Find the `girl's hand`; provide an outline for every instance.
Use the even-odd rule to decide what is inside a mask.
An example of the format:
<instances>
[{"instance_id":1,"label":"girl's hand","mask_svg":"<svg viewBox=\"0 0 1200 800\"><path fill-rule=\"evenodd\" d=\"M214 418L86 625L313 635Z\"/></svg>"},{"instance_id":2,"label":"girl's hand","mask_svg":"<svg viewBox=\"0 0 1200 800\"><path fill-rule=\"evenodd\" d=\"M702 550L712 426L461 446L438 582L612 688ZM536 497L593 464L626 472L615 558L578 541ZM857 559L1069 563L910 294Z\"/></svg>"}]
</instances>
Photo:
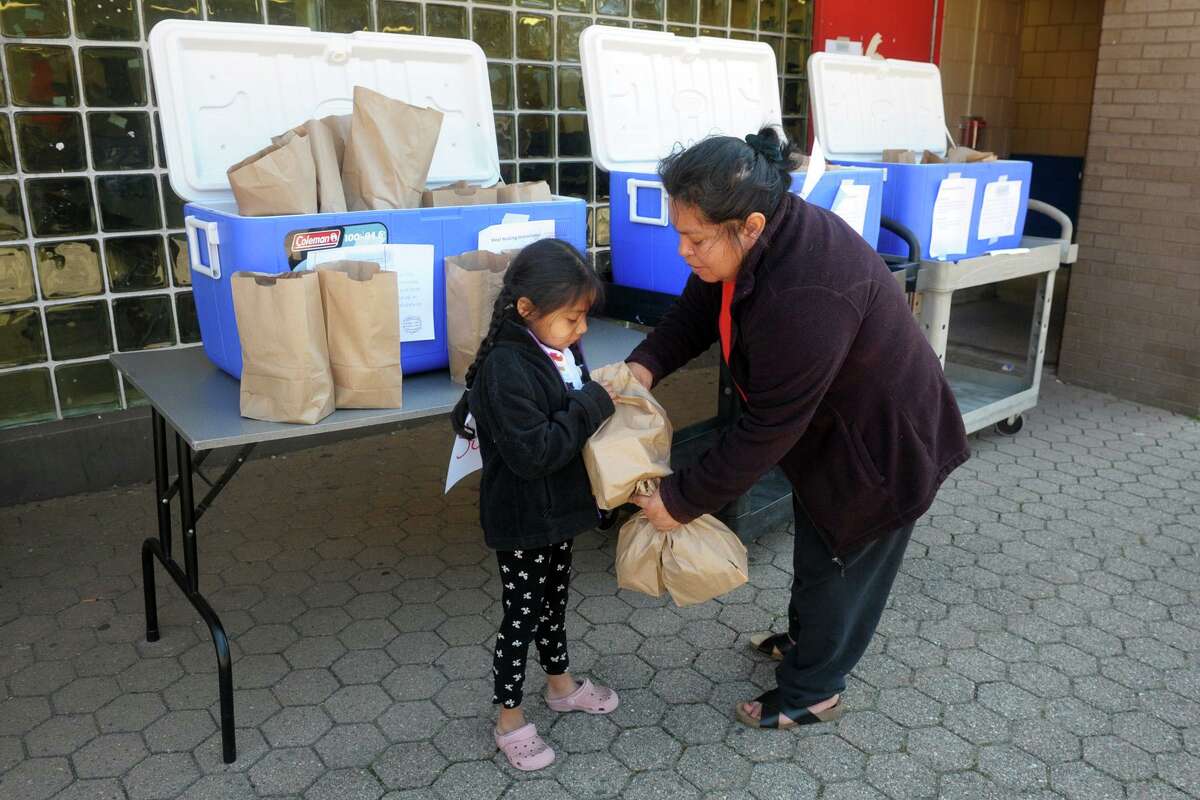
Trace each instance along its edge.
<instances>
[{"instance_id":1,"label":"girl's hand","mask_svg":"<svg viewBox=\"0 0 1200 800\"><path fill-rule=\"evenodd\" d=\"M610 385L606 383L602 382L598 382L605 390L608 394L611 400L616 403L619 397L619 395L615 389Z\"/></svg>"},{"instance_id":2,"label":"girl's hand","mask_svg":"<svg viewBox=\"0 0 1200 800\"><path fill-rule=\"evenodd\" d=\"M637 380L647 391L651 390L654 380L652 373L643 365L631 362L627 362L630 371Z\"/></svg>"},{"instance_id":3,"label":"girl's hand","mask_svg":"<svg viewBox=\"0 0 1200 800\"><path fill-rule=\"evenodd\" d=\"M672 517L662 501L660 492L656 490L653 495L648 496L634 495L630 501L641 508L652 525L660 532L667 532L678 528L681 524Z\"/></svg>"}]
</instances>

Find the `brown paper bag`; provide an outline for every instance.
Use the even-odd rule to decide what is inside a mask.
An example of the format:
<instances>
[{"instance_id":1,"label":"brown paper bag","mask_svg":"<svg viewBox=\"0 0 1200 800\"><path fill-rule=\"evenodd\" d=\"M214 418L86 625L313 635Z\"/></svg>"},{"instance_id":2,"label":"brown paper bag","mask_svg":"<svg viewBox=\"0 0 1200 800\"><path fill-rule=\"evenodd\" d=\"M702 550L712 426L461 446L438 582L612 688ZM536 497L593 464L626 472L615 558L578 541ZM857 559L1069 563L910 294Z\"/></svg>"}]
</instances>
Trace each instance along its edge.
<instances>
[{"instance_id":1,"label":"brown paper bag","mask_svg":"<svg viewBox=\"0 0 1200 800\"><path fill-rule=\"evenodd\" d=\"M886 163L913 164L917 163L916 157L912 150L905 149L886 149L882 151L881 160Z\"/></svg>"},{"instance_id":2,"label":"brown paper bag","mask_svg":"<svg viewBox=\"0 0 1200 800\"><path fill-rule=\"evenodd\" d=\"M748 554L744 545L732 531L712 515L706 515L666 533L659 532L640 511L620 529L615 560L618 586L659 598L665 588L679 608L701 603L736 589L748 581ZM649 495L656 490L656 481L640 481L638 487L638 494Z\"/></svg>"},{"instance_id":3,"label":"brown paper bag","mask_svg":"<svg viewBox=\"0 0 1200 800\"><path fill-rule=\"evenodd\" d=\"M661 477L670 473L672 427L664 410L651 393L640 384L623 361L591 371L591 379L610 385L618 395L615 412L588 441L583 450L583 457L597 504L601 509L612 510L626 503L636 490L639 481Z\"/></svg>"},{"instance_id":4,"label":"brown paper bag","mask_svg":"<svg viewBox=\"0 0 1200 800\"><path fill-rule=\"evenodd\" d=\"M310 120L289 133L308 135L316 175L318 198L318 208L321 213L342 212L347 210L341 175L345 141L343 129L348 132L350 115L342 117L332 116ZM273 144L282 144L288 139L286 134L272 138Z\"/></svg>"},{"instance_id":5,"label":"brown paper bag","mask_svg":"<svg viewBox=\"0 0 1200 800\"><path fill-rule=\"evenodd\" d=\"M354 108L342 171L342 179L348 209L352 211L419 207L440 132L443 116L440 111L410 105L356 85L353 98Z\"/></svg>"},{"instance_id":6,"label":"brown paper bag","mask_svg":"<svg viewBox=\"0 0 1200 800\"><path fill-rule=\"evenodd\" d=\"M396 273L381 270L377 263L358 261L337 261L317 266L323 306L336 408L402 408L402 382L400 333Z\"/></svg>"},{"instance_id":7,"label":"brown paper bag","mask_svg":"<svg viewBox=\"0 0 1200 800\"><path fill-rule=\"evenodd\" d=\"M616 578L619 588L632 590L653 597L660 597L664 589L662 574L662 554L664 543L664 535L658 531L648 521L640 511L623 525L619 531L615 557Z\"/></svg>"},{"instance_id":8,"label":"brown paper bag","mask_svg":"<svg viewBox=\"0 0 1200 800\"><path fill-rule=\"evenodd\" d=\"M487 251L471 251L455 256L446 257L444 261L446 293L447 323L450 375L454 383L465 384L466 373L474 361L480 344L490 326L494 306L503 284L504 275L516 251L497 254Z\"/></svg>"},{"instance_id":9,"label":"brown paper bag","mask_svg":"<svg viewBox=\"0 0 1200 800\"><path fill-rule=\"evenodd\" d=\"M702 603L729 592L748 582L748 553L741 541L731 530L712 515L704 515L665 534L665 541L662 549L661 570L663 583L677 606L682 607Z\"/></svg>"},{"instance_id":10,"label":"brown paper bag","mask_svg":"<svg viewBox=\"0 0 1200 800\"><path fill-rule=\"evenodd\" d=\"M308 136L289 131L281 136L279 144L273 144L229 168L227 173L241 216L263 216L316 213L318 209L316 169Z\"/></svg>"},{"instance_id":11,"label":"brown paper bag","mask_svg":"<svg viewBox=\"0 0 1200 800\"><path fill-rule=\"evenodd\" d=\"M468 206L477 205L493 205L498 203L499 186L485 187L474 186L464 181L459 181L452 185L438 189L423 192L421 200L421 208Z\"/></svg>"},{"instance_id":12,"label":"brown paper bag","mask_svg":"<svg viewBox=\"0 0 1200 800\"><path fill-rule=\"evenodd\" d=\"M318 274L305 271L275 275L241 272L232 275L232 293L243 358L240 397L241 415L249 418L275 422L316 423L334 410L334 397Z\"/></svg>"},{"instance_id":13,"label":"brown paper bag","mask_svg":"<svg viewBox=\"0 0 1200 800\"><path fill-rule=\"evenodd\" d=\"M511 184L499 187L499 203L508 203L539 202L548 201L553 199L548 183L544 181Z\"/></svg>"}]
</instances>

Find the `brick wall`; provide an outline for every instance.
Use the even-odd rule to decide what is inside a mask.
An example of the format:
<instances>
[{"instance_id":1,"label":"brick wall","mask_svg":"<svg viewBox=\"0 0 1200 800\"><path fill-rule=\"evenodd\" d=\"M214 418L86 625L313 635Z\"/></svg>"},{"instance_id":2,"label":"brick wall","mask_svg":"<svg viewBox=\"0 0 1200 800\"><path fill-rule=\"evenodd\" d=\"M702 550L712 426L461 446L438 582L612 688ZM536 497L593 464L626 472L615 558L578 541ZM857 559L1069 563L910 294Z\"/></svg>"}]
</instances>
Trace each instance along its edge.
<instances>
[{"instance_id":1,"label":"brick wall","mask_svg":"<svg viewBox=\"0 0 1200 800\"><path fill-rule=\"evenodd\" d=\"M941 60L941 68L947 125L957 140L960 117L969 114L983 117L988 124L984 147L1002 154L1011 152L1010 137L1016 118L1015 90L1019 55L1019 31L1022 4L1019 0L949 0L945 7Z\"/></svg>"},{"instance_id":2,"label":"brick wall","mask_svg":"<svg viewBox=\"0 0 1200 800\"><path fill-rule=\"evenodd\" d=\"M1079 230L1080 263L1074 267L1060 366L1062 379L1188 414L1200 413L1200 0L1107 0L1104 8Z\"/></svg>"},{"instance_id":3,"label":"brick wall","mask_svg":"<svg viewBox=\"0 0 1200 800\"><path fill-rule=\"evenodd\" d=\"M1016 124L1012 138L1012 150L1019 153L1081 157L1085 155L1094 80L1100 37L1100 23L1104 0L1028 0L1024 5L1020 41L1021 54L1016 85Z\"/></svg>"}]
</instances>

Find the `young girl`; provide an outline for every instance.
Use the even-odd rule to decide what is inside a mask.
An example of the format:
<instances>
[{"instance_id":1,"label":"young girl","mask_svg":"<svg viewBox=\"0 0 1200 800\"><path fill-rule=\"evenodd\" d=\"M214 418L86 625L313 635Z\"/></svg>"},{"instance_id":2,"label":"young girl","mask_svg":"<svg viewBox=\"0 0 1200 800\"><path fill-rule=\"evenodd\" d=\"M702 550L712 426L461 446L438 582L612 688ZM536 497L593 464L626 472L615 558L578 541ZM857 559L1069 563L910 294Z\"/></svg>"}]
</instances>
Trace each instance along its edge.
<instances>
[{"instance_id":1,"label":"young girl","mask_svg":"<svg viewBox=\"0 0 1200 800\"><path fill-rule=\"evenodd\" d=\"M483 465L481 481L481 522L487 545L496 551L502 584L504 619L496 636L493 703L500 706L494 741L515 768L528 771L545 768L556 756L524 716L522 702L528 645L535 644L547 681L546 701L551 710L607 714L619 705L616 692L585 680L580 684L569 674L565 622L573 537L596 527L600 517L581 456L585 442L615 410L608 389L590 380L577 344L587 329L587 314L602 294L600 281L578 252L564 241L551 239L530 244L513 259L493 311L492 323L466 376L467 390L451 417L455 432L467 438L479 437Z\"/></svg>"}]
</instances>

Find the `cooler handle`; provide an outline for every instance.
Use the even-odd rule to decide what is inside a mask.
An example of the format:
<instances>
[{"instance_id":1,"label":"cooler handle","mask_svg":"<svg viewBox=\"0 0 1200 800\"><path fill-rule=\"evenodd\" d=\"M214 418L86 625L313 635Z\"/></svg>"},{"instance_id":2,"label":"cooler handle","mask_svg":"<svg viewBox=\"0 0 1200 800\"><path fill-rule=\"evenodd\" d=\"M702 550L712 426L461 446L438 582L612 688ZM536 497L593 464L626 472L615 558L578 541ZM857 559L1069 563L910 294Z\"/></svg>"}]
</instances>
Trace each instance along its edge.
<instances>
[{"instance_id":1,"label":"cooler handle","mask_svg":"<svg viewBox=\"0 0 1200 800\"><path fill-rule=\"evenodd\" d=\"M640 179L628 179L626 187L629 197L630 208L629 213L629 218L631 222L668 227L669 221L667 195L661 182L657 181ZM658 190L660 199L660 210L658 216L643 216L638 213L637 193L639 189L653 189Z\"/></svg>"},{"instance_id":2,"label":"cooler handle","mask_svg":"<svg viewBox=\"0 0 1200 800\"><path fill-rule=\"evenodd\" d=\"M210 221L203 221L193 216L186 216L185 221L185 226L188 243L190 260L192 269L214 280L219 280L221 276L221 270L219 254L219 246L218 223ZM202 230L205 235L207 246L208 264L203 263L200 254L198 231Z\"/></svg>"}]
</instances>

